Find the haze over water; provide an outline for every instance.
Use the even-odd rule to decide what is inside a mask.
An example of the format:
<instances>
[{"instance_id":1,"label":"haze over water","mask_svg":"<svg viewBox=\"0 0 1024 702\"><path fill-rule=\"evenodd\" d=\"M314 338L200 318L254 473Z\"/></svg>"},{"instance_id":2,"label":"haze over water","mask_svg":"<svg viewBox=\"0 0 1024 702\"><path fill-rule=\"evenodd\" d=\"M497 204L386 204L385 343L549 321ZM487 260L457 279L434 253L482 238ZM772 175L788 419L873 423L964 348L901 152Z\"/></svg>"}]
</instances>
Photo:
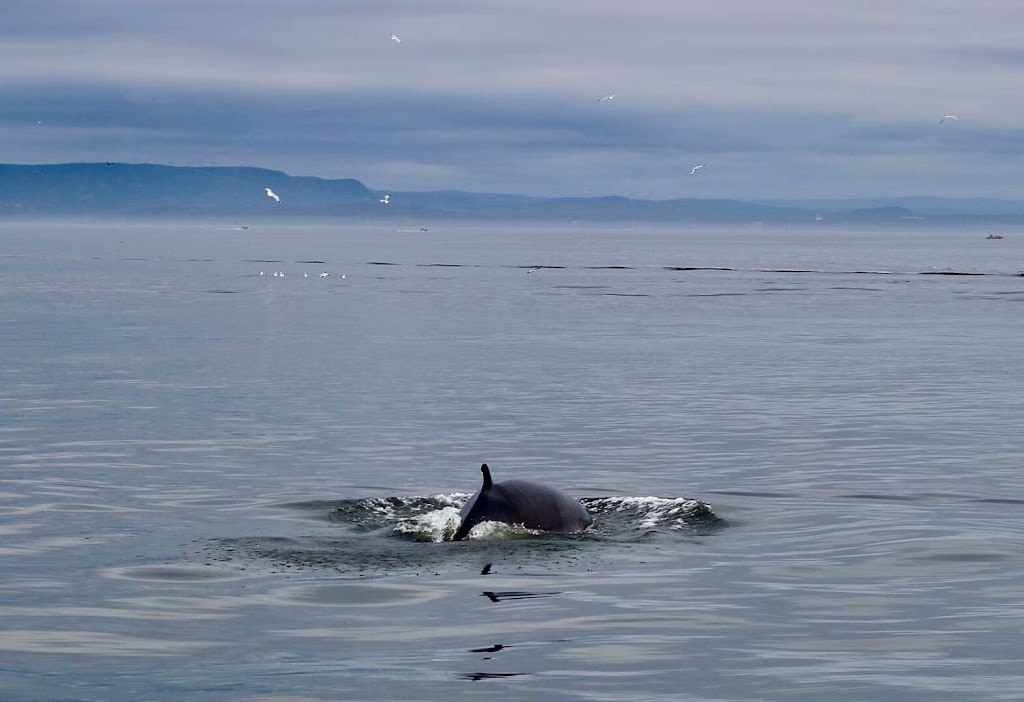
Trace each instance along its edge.
<instances>
[{"instance_id":1,"label":"haze over water","mask_svg":"<svg viewBox=\"0 0 1024 702\"><path fill-rule=\"evenodd\" d=\"M1024 552L1022 464L1024 235L987 242L984 231L733 228L431 227L429 232L313 224L231 230L228 225L9 223L0 224L0 658L4 700L250 700L532 698L599 700L1017 700L1024 689ZM497 531L466 543L443 540L460 503L478 487L485 460L498 479L542 479L582 498L597 520L592 532L570 536Z\"/></svg>"}]
</instances>

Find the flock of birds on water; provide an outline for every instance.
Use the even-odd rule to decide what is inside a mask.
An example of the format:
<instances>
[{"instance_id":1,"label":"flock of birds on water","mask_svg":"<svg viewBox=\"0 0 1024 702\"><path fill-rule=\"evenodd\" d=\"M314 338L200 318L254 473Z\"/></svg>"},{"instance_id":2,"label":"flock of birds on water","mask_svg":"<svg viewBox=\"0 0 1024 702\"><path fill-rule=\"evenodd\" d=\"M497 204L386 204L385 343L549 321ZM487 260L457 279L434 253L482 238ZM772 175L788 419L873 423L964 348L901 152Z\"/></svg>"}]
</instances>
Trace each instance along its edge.
<instances>
[{"instance_id":1,"label":"flock of birds on water","mask_svg":"<svg viewBox=\"0 0 1024 702\"><path fill-rule=\"evenodd\" d=\"M281 271L272 271L272 277L286 277L285 272ZM325 272L320 273L318 277L322 279L330 277L330 275L327 271L323 271ZM265 271L260 271L259 276L266 276ZM304 273L303 275L304 279L309 277L308 273ZM343 274L339 277L342 279L345 279L347 275Z\"/></svg>"}]
</instances>

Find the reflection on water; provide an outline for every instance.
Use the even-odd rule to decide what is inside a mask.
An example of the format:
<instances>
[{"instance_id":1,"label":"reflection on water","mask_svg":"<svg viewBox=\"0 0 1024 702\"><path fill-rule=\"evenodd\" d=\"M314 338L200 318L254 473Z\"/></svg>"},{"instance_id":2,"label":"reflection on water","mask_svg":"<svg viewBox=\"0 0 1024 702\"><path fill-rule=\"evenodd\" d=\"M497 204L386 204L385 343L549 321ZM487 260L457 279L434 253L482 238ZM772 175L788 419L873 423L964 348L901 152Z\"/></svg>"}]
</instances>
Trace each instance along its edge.
<instances>
[{"instance_id":1,"label":"reflection on water","mask_svg":"<svg viewBox=\"0 0 1024 702\"><path fill-rule=\"evenodd\" d=\"M481 594L486 597L492 602L496 603L508 600L517 600L549 597L561 594L560 592L537 592L515 591L503 591L497 592L489 591L485 591Z\"/></svg>"},{"instance_id":2,"label":"reflection on water","mask_svg":"<svg viewBox=\"0 0 1024 702\"><path fill-rule=\"evenodd\" d=\"M0 414L0 653L5 699L449 699L486 692L507 698L793 700L1014 700L1022 690L1020 581L1024 574L1020 434L1024 377L1018 358L1024 336L1007 311L1024 298L1015 238L996 251L969 233L686 230L455 229L408 233L327 226L251 226L243 240L203 225L5 225L0 226L0 351L4 359ZM497 525L455 544L449 538L485 460L579 496L596 521L581 535L544 534Z\"/></svg>"}]
</instances>

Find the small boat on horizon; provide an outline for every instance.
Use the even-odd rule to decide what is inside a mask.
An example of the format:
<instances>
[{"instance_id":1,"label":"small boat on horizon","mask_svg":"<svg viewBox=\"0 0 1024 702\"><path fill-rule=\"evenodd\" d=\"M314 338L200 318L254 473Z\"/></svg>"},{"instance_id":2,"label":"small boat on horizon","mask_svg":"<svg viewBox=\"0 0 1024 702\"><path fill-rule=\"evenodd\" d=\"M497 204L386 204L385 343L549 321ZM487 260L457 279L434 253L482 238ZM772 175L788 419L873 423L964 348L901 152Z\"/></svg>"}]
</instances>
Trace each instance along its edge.
<instances>
[{"instance_id":1,"label":"small boat on horizon","mask_svg":"<svg viewBox=\"0 0 1024 702\"><path fill-rule=\"evenodd\" d=\"M993 240L1004 239L1004 236L995 234L989 234L986 238L986 239Z\"/></svg>"}]
</instances>

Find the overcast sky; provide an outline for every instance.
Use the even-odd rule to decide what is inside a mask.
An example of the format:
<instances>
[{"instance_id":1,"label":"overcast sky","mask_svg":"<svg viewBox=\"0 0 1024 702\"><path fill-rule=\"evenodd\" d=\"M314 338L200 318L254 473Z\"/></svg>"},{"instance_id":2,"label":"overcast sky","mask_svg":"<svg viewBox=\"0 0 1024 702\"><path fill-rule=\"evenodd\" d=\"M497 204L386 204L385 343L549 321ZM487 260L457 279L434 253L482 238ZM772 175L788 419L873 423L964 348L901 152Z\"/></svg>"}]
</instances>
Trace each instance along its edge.
<instances>
[{"instance_id":1,"label":"overcast sky","mask_svg":"<svg viewBox=\"0 0 1024 702\"><path fill-rule=\"evenodd\" d=\"M453 189L557 196L617 194L655 199L686 197L784 198L928 195L1024 198L1024 3L1015 0L375 0L5 0L0 33L0 163L109 161L202 165L250 165L327 178L357 178L371 188L401 190ZM707 167L689 176L697 162Z\"/></svg>"}]
</instances>

